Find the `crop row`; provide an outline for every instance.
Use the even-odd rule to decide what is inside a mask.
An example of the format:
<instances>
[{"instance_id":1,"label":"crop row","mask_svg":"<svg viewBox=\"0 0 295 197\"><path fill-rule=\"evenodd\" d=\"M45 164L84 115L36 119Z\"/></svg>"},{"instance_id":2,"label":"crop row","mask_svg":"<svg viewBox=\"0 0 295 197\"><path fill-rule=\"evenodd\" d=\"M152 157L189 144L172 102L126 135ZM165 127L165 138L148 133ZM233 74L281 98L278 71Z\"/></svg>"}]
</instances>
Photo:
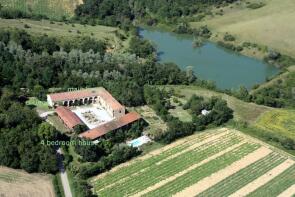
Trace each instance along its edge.
<instances>
[{"instance_id":1,"label":"crop row","mask_svg":"<svg viewBox=\"0 0 295 197\"><path fill-rule=\"evenodd\" d=\"M181 191L190 186L218 171L225 168L234 162L239 160L241 159L261 146L257 144L253 144L247 143L242 145L236 149L232 150L217 158L208 162L208 163L202 165L194 169L179 177L165 185L145 195L146 196L158 197L171 196L171 195Z\"/></svg>"},{"instance_id":2,"label":"crop row","mask_svg":"<svg viewBox=\"0 0 295 197\"><path fill-rule=\"evenodd\" d=\"M267 156L257 161L234 174L226 178L207 190L198 195L198 197L215 196L217 197L228 196L256 179L266 173L286 160L286 158L282 156L281 156L277 153L272 153Z\"/></svg>"},{"instance_id":3,"label":"crop row","mask_svg":"<svg viewBox=\"0 0 295 197\"><path fill-rule=\"evenodd\" d=\"M250 197L260 197L262 196L273 197L277 196L291 186L295 184L295 165L293 165L287 169L276 177L270 181L266 184L256 190L248 195Z\"/></svg>"},{"instance_id":4,"label":"crop row","mask_svg":"<svg viewBox=\"0 0 295 197\"><path fill-rule=\"evenodd\" d=\"M241 141L241 137L234 136L236 137L232 137L220 139L215 143L210 142L201 146L194 150L189 151L169 160L167 160L158 165L153 165L147 170L139 173L131 177L131 178L104 190L98 195L103 196L115 196L118 194L123 196L127 194L129 195L140 191L161 181L182 171L186 169L192 165L201 161Z\"/></svg>"},{"instance_id":5,"label":"crop row","mask_svg":"<svg viewBox=\"0 0 295 197\"><path fill-rule=\"evenodd\" d=\"M64 2L56 0L34 0L33 3L29 3L28 0L0 0L0 3L2 3L2 5L15 9L20 10L24 12L31 12L31 11L36 14L40 14L45 15L52 17L60 17L64 15L68 15L67 10L65 10L63 4ZM52 5L57 5L53 7L52 6Z\"/></svg>"},{"instance_id":6,"label":"crop row","mask_svg":"<svg viewBox=\"0 0 295 197\"><path fill-rule=\"evenodd\" d=\"M130 177L131 175L151 166L158 162L159 162L177 153L186 149L192 145L200 142L211 137L217 134L211 133L206 133L205 135L201 135L196 138L194 138L184 143L167 150L155 156L153 156L144 160L138 160L135 162L125 167L119 169L112 173L110 173L105 176L104 176L102 180L95 180L95 188L100 189L123 179L127 177ZM227 135L228 136L226 137L234 135L232 133Z\"/></svg>"}]
</instances>

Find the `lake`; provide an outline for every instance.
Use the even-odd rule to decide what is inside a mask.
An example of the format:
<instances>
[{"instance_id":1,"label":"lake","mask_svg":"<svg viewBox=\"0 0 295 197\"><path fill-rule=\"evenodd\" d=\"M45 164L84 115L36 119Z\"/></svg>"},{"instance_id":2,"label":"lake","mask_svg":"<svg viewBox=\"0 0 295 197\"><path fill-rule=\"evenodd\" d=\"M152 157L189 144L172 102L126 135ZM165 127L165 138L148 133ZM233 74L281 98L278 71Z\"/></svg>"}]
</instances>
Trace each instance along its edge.
<instances>
[{"instance_id":1,"label":"lake","mask_svg":"<svg viewBox=\"0 0 295 197\"><path fill-rule=\"evenodd\" d=\"M243 86L249 88L253 87L253 85L265 82L266 78L274 75L278 73L279 69L262 61L253 58L247 57L220 47L215 44L207 41L202 47L196 48L193 47L193 37L181 35L169 32L151 29L139 29L139 33L142 37L151 41L157 46L158 54L158 58L160 62L172 62L178 65L182 69L186 69L187 66L192 66L196 76L201 79L214 81L219 89L233 89Z\"/></svg>"}]
</instances>

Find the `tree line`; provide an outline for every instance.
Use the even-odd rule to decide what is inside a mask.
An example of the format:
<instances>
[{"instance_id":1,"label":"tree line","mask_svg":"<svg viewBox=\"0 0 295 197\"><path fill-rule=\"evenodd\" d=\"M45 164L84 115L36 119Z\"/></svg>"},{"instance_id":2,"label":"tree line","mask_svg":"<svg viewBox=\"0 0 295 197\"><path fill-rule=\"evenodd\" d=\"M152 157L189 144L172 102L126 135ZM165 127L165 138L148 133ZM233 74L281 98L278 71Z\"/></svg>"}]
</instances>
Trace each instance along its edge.
<instances>
[{"instance_id":1,"label":"tree line","mask_svg":"<svg viewBox=\"0 0 295 197\"><path fill-rule=\"evenodd\" d=\"M209 1L205 0L169 0L171 1L163 0L141 0L137 1L129 0L84 0L84 3L78 6L75 11L76 19L80 20L84 22L94 22L95 21L101 24L113 26L119 26L123 28L123 29L131 25L132 21L137 20L145 21L148 24L152 24L157 22L168 23L172 23L178 20L183 17L188 16L192 16L198 13L204 12L208 6L215 5L225 5L229 3L235 2L237 0L213 0Z\"/></svg>"},{"instance_id":2,"label":"tree line","mask_svg":"<svg viewBox=\"0 0 295 197\"><path fill-rule=\"evenodd\" d=\"M188 84L189 82L185 72L180 70L176 65L171 63L161 64L150 58L143 62L138 56L146 57L151 56L154 50L145 50L140 47L145 48L145 45L140 45L141 41L133 47L130 48L130 52L135 53L139 50L139 54L135 55L130 53L120 54L105 53L105 43L86 37L62 39L53 38L45 35L37 36L30 35L24 31L15 29L16 30L0 30L0 70L2 87L8 87L15 90L22 88L28 90L30 96L37 96L43 101L49 88L56 87L60 87L62 91L75 87L92 87L103 86L107 88L119 101L128 106L144 105L143 91L142 86L145 84Z\"/></svg>"}]
</instances>

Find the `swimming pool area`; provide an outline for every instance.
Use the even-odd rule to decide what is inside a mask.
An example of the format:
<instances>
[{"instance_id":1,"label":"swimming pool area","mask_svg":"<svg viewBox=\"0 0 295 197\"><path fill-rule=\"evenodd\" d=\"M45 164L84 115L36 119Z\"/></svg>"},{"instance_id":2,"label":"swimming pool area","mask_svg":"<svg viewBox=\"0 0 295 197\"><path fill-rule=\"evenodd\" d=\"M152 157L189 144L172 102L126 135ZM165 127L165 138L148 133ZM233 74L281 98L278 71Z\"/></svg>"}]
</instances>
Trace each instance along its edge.
<instances>
[{"instance_id":1,"label":"swimming pool area","mask_svg":"<svg viewBox=\"0 0 295 197\"><path fill-rule=\"evenodd\" d=\"M142 136L140 137L135 139L131 141L127 142L128 145L134 147L138 147L149 142L151 142L151 139L147 136Z\"/></svg>"}]
</instances>

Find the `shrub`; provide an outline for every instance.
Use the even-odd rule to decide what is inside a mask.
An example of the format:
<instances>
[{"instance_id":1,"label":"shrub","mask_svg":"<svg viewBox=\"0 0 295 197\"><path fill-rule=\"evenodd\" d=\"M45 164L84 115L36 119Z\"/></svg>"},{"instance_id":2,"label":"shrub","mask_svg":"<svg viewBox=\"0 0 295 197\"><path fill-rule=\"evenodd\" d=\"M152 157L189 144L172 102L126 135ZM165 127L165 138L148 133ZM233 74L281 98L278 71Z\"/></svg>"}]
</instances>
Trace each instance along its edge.
<instances>
[{"instance_id":1,"label":"shrub","mask_svg":"<svg viewBox=\"0 0 295 197\"><path fill-rule=\"evenodd\" d=\"M223 39L225 40L223 41L235 41L235 37L232 35L227 33L225 34Z\"/></svg>"},{"instance_id":2,"label":"shrub","mask_svg":"<svg viewBox=\"0 0 295 197\"><path fill-rule=\"evenodd\" d=\"M247 4L247 8L254 9L258 9L264 6L265 6L265 4L261 2L259 3L252 3L248 5Z\"/></svg>"}]
</instances>

